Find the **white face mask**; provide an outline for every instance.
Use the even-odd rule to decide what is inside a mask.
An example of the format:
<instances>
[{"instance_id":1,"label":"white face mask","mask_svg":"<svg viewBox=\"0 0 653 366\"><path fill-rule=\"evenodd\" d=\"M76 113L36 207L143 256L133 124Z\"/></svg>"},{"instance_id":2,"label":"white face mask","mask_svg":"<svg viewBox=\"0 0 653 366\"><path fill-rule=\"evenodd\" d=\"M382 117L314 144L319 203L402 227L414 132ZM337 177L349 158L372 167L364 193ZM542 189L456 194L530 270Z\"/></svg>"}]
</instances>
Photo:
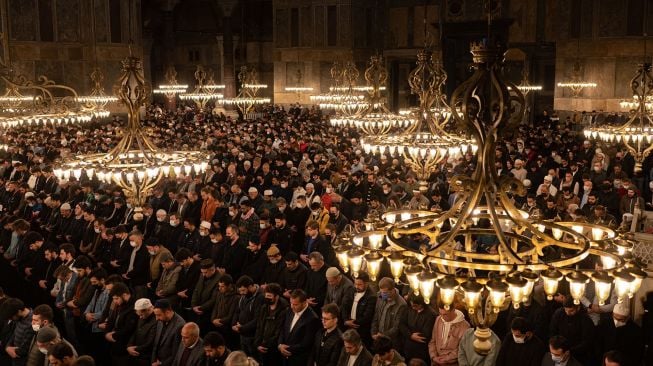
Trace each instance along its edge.
<instances>
[{"instance_id":1,"label":"white face mask","mask_svg":"<svg viewBox=\"0 0 653 366\"><path fill-rule=\"evenodd\" d=\"M286 183L282 183L280 184L281 188L285 188L283 189L287 188L288 184Z\"/></svg>"},{"instance_id":2,"label":"white face mask","mask_svg":"<svg viewBox=\"0 0 653 366\"><path fill-rule=\"evenodd\" d=\"M234 211L230 211L229 214L229 216L234 217L236 214L236 212Z\"/></svg>"},{"instance_id":3,"label":"white face mask","mask_svg":"<svg viewBox=\"0 0 653 366\"><path fill-rule=\"evenodd\" d=\"M47 355L48 353L47 349L45 348L39 348L39 350L42 354Z\"/></svg>"},{"instance_id":4,"label":"white face mask","mask_svg":"<svg viewBox=\"0 0 653 366\"><path fill-rule=\"evenodd\" d=\"M563 357L561 356L556 356L552 355L551 357L553 362L555 363L559 363L563 361Z\"/></svg>"},{"instance_id":5,"label":"white face mask","mask_svg":"<svg viewBox=\"0 0 653 366\"><path fill-rule=\"evenodd\" d=\"M211 239L211 242L214 243L214 244L220 242L216 239Z\"/></svg>"},{"instance_id":6,"label":"white face mask","mask_svg":"<svg viewBox=\"0 0 653 366\"><path fill-rule=\"evenodd\" d=\"M148 253L152 256L156 255L156 252L154 251L148 251Z\"/></svg>"},{"instance_id":7,"label":"white face mask","mask_svg":"<svg viewBox=\"0 0 653 366\"><path fill-rule=\"evenodd\" d=\"M276 264L280 261L277 259L271 259L269 260L271 264Z\"/></svg>"},{"instance_id":8,"label":"white face mask","mask_svg":"<svg viewBox=\"0 0 653 366\"><path fill-rule=\"evenodd\" d=\"M389 189L385 189L383 190L384 194L389 194L390 192L390 190Z\"/></svg>"},{"instance_id":9,"label":"white face mask","mask_svg":"<svg viewBox=\"0 0 653 366\"><path fill-rule=\"evenodd\" d=\"M137 245L135 241L130 241L130 246L134 247L138 246Z\"/></svg>"},{"instance_id":10,"label":"white face mask","mask_svg":"<svg viewBox=\"0 0 653 366\"><path fill-rule=\"evenodd\" d=\"M301 204L299 203L295 206L298 208L303 209L305 206L305 204Z\"/></svg>"},{"instance_id":11,"label":"white face mask","mask_svg":"<svg viewBox=\"0 0 653 366\"><path fill-rule=\"evenodd\" d=\"M96 228L95 230L94 228L95 233L99 233L98 234L102 231L101 230Z\"/></svg>"},{"instance_id":12,"label":"white face mask","mask_svg":"<svg viewBox=\"0 0 653 366\"><path fill-rule=\"evenodd\" d=\"M614 323L616 328L621 327L626 325L626 322L625 321L621 321L613 318Z\"/></svg>"},{"instance_id":13,"label":"white face mask","mask_svg":"<svg viewBox=\"0 0 653 366\"><path fill-rule=\"evenodd\" d=\"M165 220L164 216L163 218L159 217L157 217L157 221L159 222L163 222Z\"/></svg>"},{"instance_id":14,"label":"white face mask","mask_svg":"<svg viewBox=\"0 0 653 366\"><path fill-rule=\"evenodd\" d=\"M268 226L266 224L262 223L261 222L260 227L262 229L264 229Z\"/></svg>"},{"instance_id":15,"label":"white face mask","mask_svg":"<svg viewBox=\"0 0 653 366\"><path fill-rule=\"evenodd\" d=\"M199 234L201 237L206 237L208 234L208 232L206 232L200 231Z\"/></svg>"},{"instance_id":16,"label":"white face mask","mask_svg":"<svg viewBox=\"0 0 653 366\"><path fill-rule=\"evenodd\" d=\"M525 338L521 338L517 337L513 334L513 338L515 342L515 343L520 344L526 343L525 342Z\"/></svg>"},{"instance_id":17,"label":"white face mask","mask_svg":"<svg viewBox=\"0 0 653 366\"><path fill-rule=\"evenodd\" d=\"M40 324L32 324L32 328L34 332L38 332L40 329Z\"/></svg>"},{"instance_id":18,"label":"white face mask","mask_svg":"<svg viewBox=\"0 0 653 366\"><path fill-rule=\"evenodd\" d=\"M170 225L173 227L177 227L179 224L179 222L177 221L170 221Z\"/></svg>"}]
</instances>

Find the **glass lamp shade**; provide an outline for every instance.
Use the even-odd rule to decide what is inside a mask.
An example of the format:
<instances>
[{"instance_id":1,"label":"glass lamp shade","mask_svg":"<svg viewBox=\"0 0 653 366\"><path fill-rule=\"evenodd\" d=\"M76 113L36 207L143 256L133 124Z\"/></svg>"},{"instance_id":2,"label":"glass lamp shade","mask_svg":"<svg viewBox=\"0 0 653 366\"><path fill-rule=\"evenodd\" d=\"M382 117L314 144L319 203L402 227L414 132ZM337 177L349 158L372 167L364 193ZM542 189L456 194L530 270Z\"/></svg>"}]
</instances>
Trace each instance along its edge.
<instances>
[{"instance_id":1,"label":"glass lamp shade","mask_svg":"<svg viewBox=\"0 0 653 366\"><path fill-rule=\"evenodd\" d=\"M453 302L455 295L455 291L459 284L457 280L452 276L446 276L436 281L440 291L440 299L444 305L446 310L448 310Z\"/></svg>"},{"instance_id":2,"label":"glass lamp shade","mask_svg":"<svg viewBox=\"0 0 653 366\"><path fill-rule=\"evenodd\" d=\"M543 287L549 301L553 299L553 297L557 292L559 282L563 277L562 273L556 269L552 268L542 272L540 275L543 280Z\"/></svg>"},{"instance_id":3,"label":"glass lamp shade","mask_svg":"<svg viewBox=\"0 0 653 366\"><path fill-rule=\"evenodd\" d=\"M430 300L434 292L435 282L436 278L437 278L436 274L430 271L425 270L417 276L418 282L419 280L419 285L420 291L425 303L428 304L430 303Z\"/></svg>"},{"instance_id":4,"label":"glass lamp shade","mask_svg":"<svg viewBox=\"0 0 653 366\"><path fill-rule=\"evenodd\" d=\"M394 278L395 282L399 283L401 276L403 272L404 265L403 261L407 258L400 252L394 251L388 257L389 263L390 261L390 266L391 272Z\"/></svg>"},{"instance_id":5,"label":"glass lamp shade","mask_svg":"<svg viewBox=\"0 0 653 366\"><path fill-rule=\"evenodd\" d=\"M336 256L341 267L345 272L349 272L349 262L348 253L351 248L351 246L346 244L343 244L335 249Z\"/></svg>"},{"instance_id":6,"label":"glass lamp shade","mask_svg":"<svg viewBox=\"0 0 653 366\"><path fill-rule=\"evenodd\" d=\"M567 275L566 277L569 284L569 288L570 294L574 301L574 304L578 305L585 292L586 285L589 281L589 277L586 275L578 271L574 271Z\"/></svg>"},{"instance_id":7,"label":"glass lamp shade","mask_svg":"<svg viewBox=\"0 0 653 366\"><path fill-rule=\"evenodd\" d=\"M363 259L365 252L362 248L353 248L347 253L348 259L349 267L352 273L353 277L357 278L362 267Z\"/></svg>"},{"instance_id":8,"label":"glass lamp shade","mask_svg":"<svg viewBox=\"0 0 653 366\"><path fill-rule=\"evenodd\" d=\"M526 287L525 285L523 289L523 293L522 302L523 302L531 296L535 283L538 281L539 277L537 274L532 271L528 269L526 269L520 273L522 278L523 278L528 281L527 282Z\"/></svg>"},{"instance_id":9,"label":"glass lamp shade","mask_svg":"<svg viewBox=\"0 0 653 366\"><path fill-rule=\"evenodd\" d=\"M464 294L464 301L469 313L473 314L480 303L481 293L484 287L473 278L471 278L466 281L460 285L460 287Z\"/></svg>"},{"instance_id":10,"label":"glass lamp shade","mask_svg":"<svg viewBox=\"0 0 653 366\"><path fill-rule=\"evenodd\" d=\"M615 280L614 281L614 286L616 294L617 294L618 302L622 302L625 298L629 296L631 289L632 283L636 278L628 272L628 271L624 269L614 273Z\"/></svg>"},{"instance_id":11,"label":"glass lamp shade","mask_svg":"<svg viewBox=\"0 0 653 366\"><path fill-rule=\"evenodd\" d=\"M383 256L377 252L373 252L364 256L365 259L367 272L369 276L371 281L376 281L378 275L380 271L380 267L383 260Z\"/></svg>"},{"instance_id":12,"label":"glass lamp shade","mask_svg":"<svg viewBox=\"0 0 653 366\"><path fill-rule=\"evenodd\" d=\"M522 300L524 289L527 285L528 281L520 276L519 274L515 274L508 277L505 281L508 283L509 289L508 289L510 294L512 303L514 308L518 309Z\"/></svg>"},{"instance_id":13,"label":"glass lamp shade","mask_svg":"<svg viewBox=\"0 0 653 366\"><path fill-rule=\"evenodd\" d=\"M410 287L415 295L419 295L420 291L420 282L418 279L418 275L422 272L423 268L421 265L411 265L403 269Z\"/></svg>"},{"instance_id":14,"label":"glass lamp shade","mask_svg":"<svg viewBox=\"0 0 653 366\"><path fill-rule=\"evenodd\" d=\"M500 309L503 305L505 301L505 295L509 288L507 284L497 279L493 279L487 282L486 286L490 292L490 301L493 307L493 312L498 313Z\"/></svg>"},{"instance_id":15,"label":"glass lamp shade","mask_svg":"<svg viewBox=\"0 0 653 366\"><path fill-rule=\"evenodd\" d=\"M610 296L610 293L613 281L613 278L605 272L601 271L591 275L595 285L595 293L599 301L599 305L604 305L607 300Z\"/></svg>"}]
</instances>

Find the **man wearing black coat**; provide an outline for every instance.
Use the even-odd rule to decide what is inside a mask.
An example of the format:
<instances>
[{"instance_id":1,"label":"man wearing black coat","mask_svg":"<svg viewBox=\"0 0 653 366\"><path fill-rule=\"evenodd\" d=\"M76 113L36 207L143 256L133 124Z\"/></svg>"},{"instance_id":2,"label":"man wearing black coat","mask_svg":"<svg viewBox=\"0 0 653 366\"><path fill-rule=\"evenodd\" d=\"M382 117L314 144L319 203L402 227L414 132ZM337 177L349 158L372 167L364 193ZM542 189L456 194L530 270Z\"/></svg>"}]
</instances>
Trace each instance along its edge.
<instances>
[{"instance_id":1,"label":"man wearing black coat","mask_svg":"<svg viewBox=\"0 0 653 366\"><path fill-rule=\"evenodd\" d=\"M284 258L285 264L286 266L281 275L280 285L284 291L283 296L289 299L292 291L296 289L305 289L308 270L304 264L300 263L298 255L294 252L287 252Z\"/></svg>"},{"instance_id":2,"label":"man wearing black coat","mask_svg":"<svg viewBox=\"0 0 653 366\"><path fill-rule=\"evenodd\" d=\"M143 235L140 231L134 230L129 235L129 244L132 248L127 267L126 272L122 274L122 277L129 282L130 286L134 291L134 297L138 298L147 297L147 288L146 286L149 281L150 275L149 271L150 257L143 243Z\"/></svg>"},{"instance_id":3,"label":"man wearing black coat","mask_svg":"<svg viewBox=\"0 0 653 366\"><path fill-rule=\"evenodd\" d=\"M286 310L288 307L288 302L283 298L281 287L275 283L268 283L264 291L264 298L265 306L258 312L254 342L259 356L264 365L276 366L282 364L278 348L278 341L281 329L285 320Z\"/></svg>"},{"instance_id":4,"label":"man wearing black coat","mask_svg":"<svg viewBox=\"0 0 653 366\"><path fill-rule=\"evenodd\" d=\"M347 304L342 310L344 325L344 329L355 329L361 336L362 340L366 347L372 346L371 329L371 325L373 320L377 297L376 293L369 287L369 277L366 272L361 272L354 282L355 291L353 303Z\"/></svg>"},{"instance_id":5,"label":"man wearing black coat","mask_svg":"<svg viewBox=\"0 0 653 366\"><path fill-rule=\"evenodd\" d=\"M303 366L308 365L308 361L313 343L315 334L319 328L319 321L318 317L313 310L309 307L307 295L304 291L297 289L292 292L290 299L290 309L286 311L285 320L279 337L278 348L282 356L286 358L285 366Z\"/></svg>"},{"instance_id":6,"label":"man wearing black coat","mask_svg":"<svg viewBox=\"0 0 653 366\"><path fill-rule=\"evenodd\" d=\"M322 331L317 332L314 338L314 342L310 356L308 365L325 366L336 366L340 354L343 347L342 334L338 328L340 310L337 305L333 303L329 303L322 306Z\"/></svg>"},{"instance_id":7,"label":"man wearing black coat","mask_svg":"<svg viewBox=\"0 0 653 366\"><path fill-rule=\"evenodd\" d=\"M587 362L592 357L595 328L592 321L584 310L580 305L575 305L571 297L567 297L562 308L557 309L554 313L551 319L550 324L549 336L560 335L564 336L571 343L571 352L572 356L582 363Z\"/></svg>"},{"instance_id":8,"label":"man wearing black coat","mask_svg":"<svg viewBox=\"0 0 653 366\"><path fill-rule=\"evenodd\" d=\"M180 335L181 329L186 322L179 314L175 313L169 301L163 299L157 301L154 305L154 313L157 320L151 360L152 365L158 362L159 366L172 366L173 361L177 350L177 345L181 342Z\"/></svg>"},{"instance_id":9,"label":"man wearing black coat","mask_svg":"<svg viewBox=\"0 0 653 366\"><path fill-rule=\"evenodd\" d=\"M138 321L138 317L134 309L134 298L125 284L119 283L115 283L109 294L113 301L113 303L117 308L111 314L107 321L105 338L110 344L110 354L112 358L112 364L118 366L126 365L128 360L127 345L130 338L136 329Z\"/></svg>"},{"instance_id":10,"label":"man wearing black coat","mask_svg":"<svg viewBox=\"0 0 653 366\"><path fill-rule=\"evenodd\" d=\"M232 330L240 335L240 341L242 349L249 355L256 354L257 350L254 341L256 331L257 315L258 311L264 304L263 295L259 290L259 286L248 276L241 276L236 283L236 287L241 297L238 302L237 308L232 320Z\"/></svg>"},{"instance_id":11,"label":"man wearing black coat","mask_svg":"<svg viewBox=\"0 0 653 366\"><path fill-rule=\"evenodd\" d=\"M630 316L630 306L627 300L614 306L612 315L612 319L602 322L599 326L598 336L599 340L598 343L602 355L609 351L614 350L619 351L624 357L624 365L641 365L645 350L644 341L645 338L642 329L638 325L634 323Z\"/></svg>"},{"instance_id":12,"label":"man wearing black coat","mask_svg":"<svg viewBox=\"0 0 653 366\"><path fill-rule=\"evenodd\" d=\"M226 232L226 238L227 245L225 246L224 253L223 262L218 265L218 271L222 274L226 273L231 275L234 278L240 278L241 272L247 256L247 252L246 247L247 243L243 243L242 239L239 235L239 231L237 226L232 224L227 227Z\"/></svg>"},{"instance_id":13,"label":"man wearing black coat","mask_svg":"<svg viewBox=\"0 0 653 366\"><path fill-rule=\"evenodd\" d=\"M269 241L271 245L276 245L279 249L283 255L289 251L292 243L293 235L292 231L287 225L287 220L286 216L282 213L277 213L274 218L275 223L275 227L271 232L269 237Z\"/></svg>"},{"instance_id":14,"label":"man wearing black coat","mask_svg":"<svg viewBox=\"0 0 653 366\"><path fill-rule=\"evenodd\" d=\"M242 274L251 277L255 283L261 283L262 277L264 273L262 269L266 268L269 262L267 256L266 251L261 250L261 244L258 237L254 237L250 239L247 249L249 252L247 256L243 267Z\"/></svg>"},{"instance_id":15,"label":"man wearing black coat","mask_svg":"<svg viewBox=\"0 0 653 366\"><path fill-rule=\"evenodd\" d=\"M182 248L175 254L175 260L180 263L181 267L176 285L177 294L173 298L173 306L177 309L190 308L192 296L200 275L200 263L194 260L190 251L186 248Z\"/></svg>"},{"instance_id":16,"label":"man wearing black coat","mask_svg":"<svg viewBox=\"0 0 653 366\"><path fill-rule=\"evenodd\" d=\"M310 269L307 273L307 280L305 289L308 297L308 303L315 311L319 311L324 303L327 294L328 284L326 277L327 267L322 256L319 252L312 252L309 257L309 261Z\"/></svg>"},{"instance_id":17,"label":"man wearing black coat","mask_svg":"<svg viewBox=\"0 0 653 366\"><path fill-rule=\"evenodd\" d=\"M139 318L137 326L128 343L127 351L130 357L131 364L138 365L148 364L151 359L157 327L157 322L153 310L153 306L148 298L142 298L135 301L134 308Z\"/></svg>"}]
</instances>

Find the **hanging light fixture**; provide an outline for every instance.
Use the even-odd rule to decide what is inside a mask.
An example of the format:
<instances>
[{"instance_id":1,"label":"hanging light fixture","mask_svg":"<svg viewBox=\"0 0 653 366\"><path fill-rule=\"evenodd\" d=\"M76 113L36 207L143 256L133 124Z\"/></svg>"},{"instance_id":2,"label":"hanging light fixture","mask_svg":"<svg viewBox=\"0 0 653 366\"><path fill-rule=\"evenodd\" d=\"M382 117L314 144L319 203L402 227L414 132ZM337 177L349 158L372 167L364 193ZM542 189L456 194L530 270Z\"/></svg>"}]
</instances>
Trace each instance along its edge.
<instances>
[{"instance_id":1,"label":"hanging light fixture","mask_svg":"<svg viewBox=\"0 0 653 366\"><path fill-rule=\"evenodd\" d=\"M204 109L208 102L215 99L222 99L223 95L215 92L216 88L208 88L204 85L207 85L207 73L201 65L197 65L196 70L194 74L196 80L196 84L195 88L192 92L186 93L186 92L179 95L180 99L193 101L199 109Z\"/></svg>"},{"instance_id":2,"label":"hanging light fixture","mask_svg":"<svg viewBox=\"0 0 653 366\"><path fill-rule=\"evenodd\" d=\"M451 189L458 192L458 198L450 210L439 213L406 209L387 212L382 217L386 224L372 227L373 233L367 231L348 236L349 250L363 249L366 253L384 256L389 263L392 276L398 282L408 282L412 290L429 302L437 287L440 301L447 307L452 305L456 295L460 295L476 328L475 350L481 354L489 351L490 326L496 321L499 312L508 300L516 308L531 295L536 282L542 281L544 290L550 300L555 295L563 278L569 283L572 298L578 303L592 279L604 298L606 283L614 285L620 302L631 295L645 275L638 262L627 252L632 246L625 244L629 239L604 226L580 222L555 222L531 216L514 205L509 194L525 194L525 186L513 177L499 177L495 168L495 150L497 145L522 119L525 105L524 96L517 86L504 80L500 71L503 60L502 49L486 40L471 45L475 73L454 91L449 104L452 122L471 132L473 141L478 145L478 163L470 177L456 176L451 179ZM479 236L491 237L497 244L495 251L477 252L475 239ZM581 267L581 262L586 260L611 262L610 268L602 271ZM371 236L381 228L385 235L374 247L370 240L354 240ZM423 70L430 56L420 51L418 69ZM424 78L417 78L413 72L411 86L423 83ZM421 111L430 111L430 105L420 98ZM375 142L392 141L393 135L379 137ZM432 168L425 167L420 177L428 176ZM553 251L557 256L544 256L547 251Z\"/></svg>"},{"instance_id":3,"label":"hanging light fixture","mask_svg":"<svg viewBox=\"0 0 653 366\"><path fill-rule=\"evenodd\" d=\"M366 101L367 107L361 112L352 116L333 116L330 120L331 124L337 126L345 126L358 128L364 133L368 135L385 135L394 127L406 128L415 122L415 119L410 116L404 116L395 114L388 110L385 99L381 95L381 88L387 81L388 74L383 62L383 58L379 55L375 55L370 58L369 65L365 72L365 78L370 88L369 95Z\"/></svg>"},{"instance_id":4,"label":"hanging light fixture","mask_svg":"<svg viewBox=\"0 0 653 366\"><path fill-rule=\"evenodd\" d=\"M244 118L248 118L256 106L270 103L271 99L270 98L258 96L259 90L269 87L265 84L260 84L258 81L257 72L255 68L249 68L246 66L242 66L238 75L238 78L241 84L241 88L238 95L236 97L222 100L224 103L234 105L240 110Z\"/></svg>"},{"instance_id":5,"label":"hanging light fixture","mask_svg":"<svg viewBox=\"0 0 653 366\"><path fill-rule=\"evenodd\" d=\"M113 149L106 153L73 156L60 162L59 167L53 171L59 179L80 178L84 177L118 185L123 191L129 203L136 207L142 206L154 187L164 178L174 174L179 175L182 171L186 174L200 174L206 170L209 155L196 151L169 151L157 148L147 137L140 120L139 110L148 98L149 91L144 79L141 60L135 56L129 55L122 63L122 73L116 86L116 92L128 113L128 121L122 138Z\"/></svg>"},{"instance_id":6,"label":"hanging light fixture","mask_svg":"<svg viewBox=\"0 0 653 366\"><path fill-rule=\"evenodd\" d=\"M175 67L171 64L166 70L165 76L166 82L165 84L159 84L158 88L153 90L153 94L163 94L168 100L168 102L172 102L176 98L177 94L181 94L186 92L188 88L188 85L178 83L176 78L177 74ZM205 87L208 88L208 85Z\"/></svg>"},{"instance_id":7,"label":"hanging light fixture","mask_svg":"<svg viewBox=\"0 0 653 366\"><path fill-rule=\"evenodd\" d=\"M584 89L597 87L597 83L591 81L583 80L582 69L580 58L580 34L577 42L577 56L572 66L571 79L557 83L557 87L569 89L572 97L576 98L581 94Z\"/></svg>"},{"instance_id":8,"label":"hanging light fixture","mask_svg":"<svg viewBox=\"0 0 653 366\"><path fill-rule=\"evenodd\" d=\"M630 83L634 101L629 120L624 125L613 125L591 126L585 129L584 133L587 138L600 139L607 142L619 144L623 144L636 160L634 170L637 174L642 171L642 164L653 149L653 121L651 117L653 94L653 83L652 66L647 55L647 17L643 17L644 41L644 62L638 65L636 72ZM649 2L645 2L645 12Z\"/></svg>"},{"instance_id":9,"label":"hanging light fixture","mask_svg":"<svg viewBox=\"0 0 653 366\"><path fill-rule=\"evenodd\" d=\"M296 82L294 86L289 86L285 87L285 91L295 93L297 98L298 102L301 101L301 94L314 91L312 87L305 86L303 83L303 74L301 69L298 65L298 67L295 74Z\"/></svg>"},{"instance_id":10,"label":"hanging light fixture","mask_svg":"<svg viewBox=\"0 0 653 366\"><path fill-rule=\"evenodd\" d=\"M90 78L94 85L90 94L88 95L75 97L75 100L85 105L89 110L93 111L94 116L100 118L107 118L111 113L104 108L109 104L118 101L118 98L112 95L107 95L104 91L104 87L101 85L104 79L104 75L98 67L95 67L91 73Z\"/></svg>"},{"instance_id":11,"label":"hanging light fixture","mask_svg":"<svg viewBox=\"0 0 653 366\"><path fill-rule=\"evenodd\" d=\"M331 109L335 110L337 116L342 117L349 117L361 113L367 106L364 95L360 93L363 89L356 84L360 74L353 61L348 61L341 71L341 80L343 80L343 86L331 86L330 93L323 101L319 103L320 108L325 109Z\"/></svg>"},{"instance_id":12,"label":"hanging light fixture","mask_svg":"<svg viewBox=\"0 0 653 366\"><path fill-rule=\"evenodd\" d=\"M448 122L451 115L448 110L441 109L443 101L442 87L447 78L441 67L432 60L432 52L428 49L422 49L417 56L417 66L409 75L409 83L412 93L419 96L420 108L413 116L415 122L410 125L401 133L385 135L370 135L361 139L361 143L366 153L380 153L402 158L404 163L416 173L420 181L420 189L426 191L426 182L434 168L446 157L456 157L469 152L476 152L477 147L474 141L447 132L444 127Z\"/></svg>"}]
</instances>

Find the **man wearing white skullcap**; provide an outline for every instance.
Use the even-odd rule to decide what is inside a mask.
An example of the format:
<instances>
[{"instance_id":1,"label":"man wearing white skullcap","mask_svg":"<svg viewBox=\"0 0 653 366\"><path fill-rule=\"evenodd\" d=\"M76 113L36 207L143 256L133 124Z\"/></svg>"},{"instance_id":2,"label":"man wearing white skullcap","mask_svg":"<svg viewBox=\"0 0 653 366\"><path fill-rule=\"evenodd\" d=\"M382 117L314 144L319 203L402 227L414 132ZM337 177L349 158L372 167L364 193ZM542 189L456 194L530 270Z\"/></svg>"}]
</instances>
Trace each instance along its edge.
<instances>
[{"instance_id":1,"label":"man wearing white skullcap","mask_svg":"<svg viewBox=\"0 0 653 366\"><path fill-rule=\"evenodd\" d=\"M624 301L615 305L612 314L612 319L602 321L597 335L600 354L615 350L622 354L624 362L622 365L641 365L642 359L644 352L644 335L640 326L633 322L631 317L630 302L626 298Z\"/></svg>"}]
</instances>

